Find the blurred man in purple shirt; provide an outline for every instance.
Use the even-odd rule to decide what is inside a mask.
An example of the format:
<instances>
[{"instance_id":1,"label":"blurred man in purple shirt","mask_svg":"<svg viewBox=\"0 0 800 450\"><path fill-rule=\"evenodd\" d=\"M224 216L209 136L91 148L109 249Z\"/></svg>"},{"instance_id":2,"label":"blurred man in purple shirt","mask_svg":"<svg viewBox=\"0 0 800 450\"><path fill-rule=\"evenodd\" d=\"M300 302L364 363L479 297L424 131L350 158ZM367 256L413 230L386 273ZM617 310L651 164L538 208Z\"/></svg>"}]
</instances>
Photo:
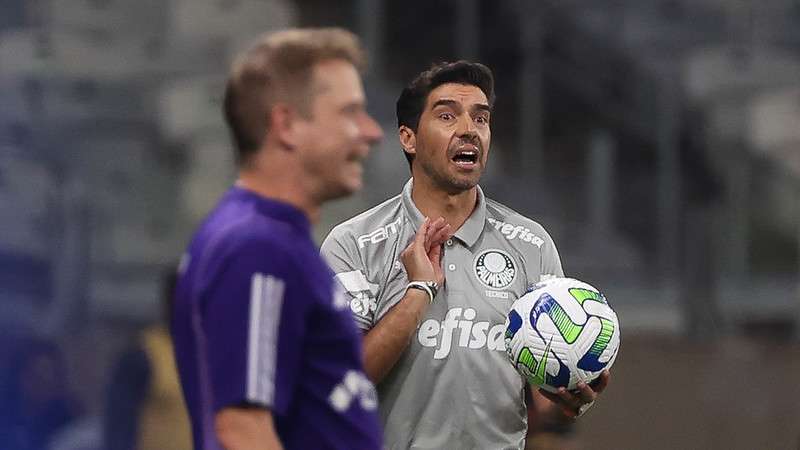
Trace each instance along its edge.
<instances>
[{"instance_id":1,"label":"blurred man in purple shirt","mask_svg":"<svg viewBox=\"0 0 800 450\"><path fill-rule=\"evenodd\" d=\"M367 112L359 72L364 57L354 35L341 29L294 29L264 36L234 64L225 91L225 115L234 140L239 172L238 179L198 229L181 263L172 327L177 363L191 420L195 449L264 449L285 448L380 449L381 436L374 388L362 372L360 338L345 298L335 287L330 270L320 257L310 232L323 202L353 193L362 186L362 161L383 133Z\"/></svg>"}]
</instances>

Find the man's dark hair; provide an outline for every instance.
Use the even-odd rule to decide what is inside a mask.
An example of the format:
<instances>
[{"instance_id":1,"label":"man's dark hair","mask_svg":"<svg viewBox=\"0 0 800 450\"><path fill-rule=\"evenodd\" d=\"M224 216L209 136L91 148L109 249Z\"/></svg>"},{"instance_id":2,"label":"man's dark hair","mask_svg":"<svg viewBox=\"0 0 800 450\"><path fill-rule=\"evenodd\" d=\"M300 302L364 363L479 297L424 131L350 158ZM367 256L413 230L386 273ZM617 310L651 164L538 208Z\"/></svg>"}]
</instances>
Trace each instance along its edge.
<instances>
[{"instance_id":1,"label":"man's dark hair","mask_svg":"<svg viewBox=\"0 0 800 450\"><path fill-rule=\"evenodd\" d=\"M461 60L454 62L444 62L435 64L429 69L421 73L403 89L397 101L396 108L398 127L406 126L416 133L418 128L420 118L424 109L429 93L441 85L451 83L463 84L476 86L486 95L490 108L493 108L495 100L494 87L494 78L491 70L483 64ZM410 165L415 155L403 151Z\"/></svg>"}]
</instances>

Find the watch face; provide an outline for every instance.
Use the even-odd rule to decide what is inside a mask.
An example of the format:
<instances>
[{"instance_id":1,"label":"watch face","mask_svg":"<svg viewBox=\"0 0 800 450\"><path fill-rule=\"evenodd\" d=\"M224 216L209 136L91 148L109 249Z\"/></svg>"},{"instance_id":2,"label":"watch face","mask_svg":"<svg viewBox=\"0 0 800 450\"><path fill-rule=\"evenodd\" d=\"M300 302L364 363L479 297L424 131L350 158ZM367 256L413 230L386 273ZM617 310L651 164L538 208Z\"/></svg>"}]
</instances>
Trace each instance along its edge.
<instances>
[{"instance_id":1,"label":"watch face","mask_svg":"<svg viewBox=\"0 0 800 450\"><path fill-rule=\"evenodd\" d=\"M591 408L591 406L595 403L593 402L589 402L591 403L586 403L582 405L578 408L577 415L578 417L582 415Z\"/></svg>"},{"instance_id":2,"label":"watch face","mask_svg":"<svg viewBox=\"0 0 800 450\"><path fill-rule=\"evenodd\" d=\"M434 297L437 295L438 291L438 285L436 282L430 281L425 283L427 287L431 290Z\"/></svg>"}]
</instances>

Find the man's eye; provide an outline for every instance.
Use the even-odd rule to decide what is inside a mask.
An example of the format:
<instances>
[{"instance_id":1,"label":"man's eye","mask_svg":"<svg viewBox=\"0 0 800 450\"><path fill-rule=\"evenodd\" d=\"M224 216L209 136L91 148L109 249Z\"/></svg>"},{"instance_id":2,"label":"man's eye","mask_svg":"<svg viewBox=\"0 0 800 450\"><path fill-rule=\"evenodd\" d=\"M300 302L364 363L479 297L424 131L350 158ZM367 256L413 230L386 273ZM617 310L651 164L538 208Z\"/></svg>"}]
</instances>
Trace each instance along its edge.
<instances>
[{"instance_id":1,"label":"man's eye","mask_svg":"<svg viewBox=\"0 0 800 450\"><path fill-rule=\"evenodd\" d=\"M453 114L449 113L442 113L439 115L440 119L449 121L450 120L454 119L455 117Z\"/></svg>"},{"instance_id":2,"label":"man's eye","mask_svg":"<svg viewBox=\"0 0 800 450\"><path fill-rule=\"evenodd\" d=\"M477 116L475 119L476 122L480 124L488 124L489 122L489 118L484 116Z\"/></svg>"},{"instance_id":3,"label":"man's eye","mask_svg":"<svg viewBox=\"0 0 800 450\"><path fill-rule=\"evenodd\" d=\"M351 116L354 116L358 114L364 110L364 108L360 105L349 105L342 109L344 113Z\"/></svg>"}]
</instances>

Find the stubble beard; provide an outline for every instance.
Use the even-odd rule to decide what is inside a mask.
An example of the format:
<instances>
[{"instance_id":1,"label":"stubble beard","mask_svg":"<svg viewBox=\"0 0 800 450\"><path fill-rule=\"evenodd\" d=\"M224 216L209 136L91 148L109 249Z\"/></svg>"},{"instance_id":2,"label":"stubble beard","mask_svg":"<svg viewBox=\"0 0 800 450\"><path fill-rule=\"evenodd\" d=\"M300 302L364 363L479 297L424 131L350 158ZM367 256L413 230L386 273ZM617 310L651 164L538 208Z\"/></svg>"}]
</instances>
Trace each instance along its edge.
<instances>
[{"instance_id":1,"label":"stubble beard","mask_svg":"<svg viewBox=\"0 0 800 450\"><path fill-rule=\"evenodd\" d=\"M363 184L363 173L359 184L360 187L351 186L351 180L347 180L342 175L342 167L332 170L329 165L315 163L310 169L308 176L317 181L315 191L313 196L319 204L348 197L359 191Z\"/></svg>"},{"instance_id":2,"label":"stubble beard","mask_svg":"<svg viewBox=\"0 0 800 450\"><path fill-rule=\"evenodd\" d=\"M420 161L420 166L425 174L432 182L436 186L446 193L453 195L458 194L469 190L475 187L478 183L483 172L483 167L475 179L463 177L448 173L444 170L439 170L434 164L429 161Z\"/></svg>"}]
</instances>

